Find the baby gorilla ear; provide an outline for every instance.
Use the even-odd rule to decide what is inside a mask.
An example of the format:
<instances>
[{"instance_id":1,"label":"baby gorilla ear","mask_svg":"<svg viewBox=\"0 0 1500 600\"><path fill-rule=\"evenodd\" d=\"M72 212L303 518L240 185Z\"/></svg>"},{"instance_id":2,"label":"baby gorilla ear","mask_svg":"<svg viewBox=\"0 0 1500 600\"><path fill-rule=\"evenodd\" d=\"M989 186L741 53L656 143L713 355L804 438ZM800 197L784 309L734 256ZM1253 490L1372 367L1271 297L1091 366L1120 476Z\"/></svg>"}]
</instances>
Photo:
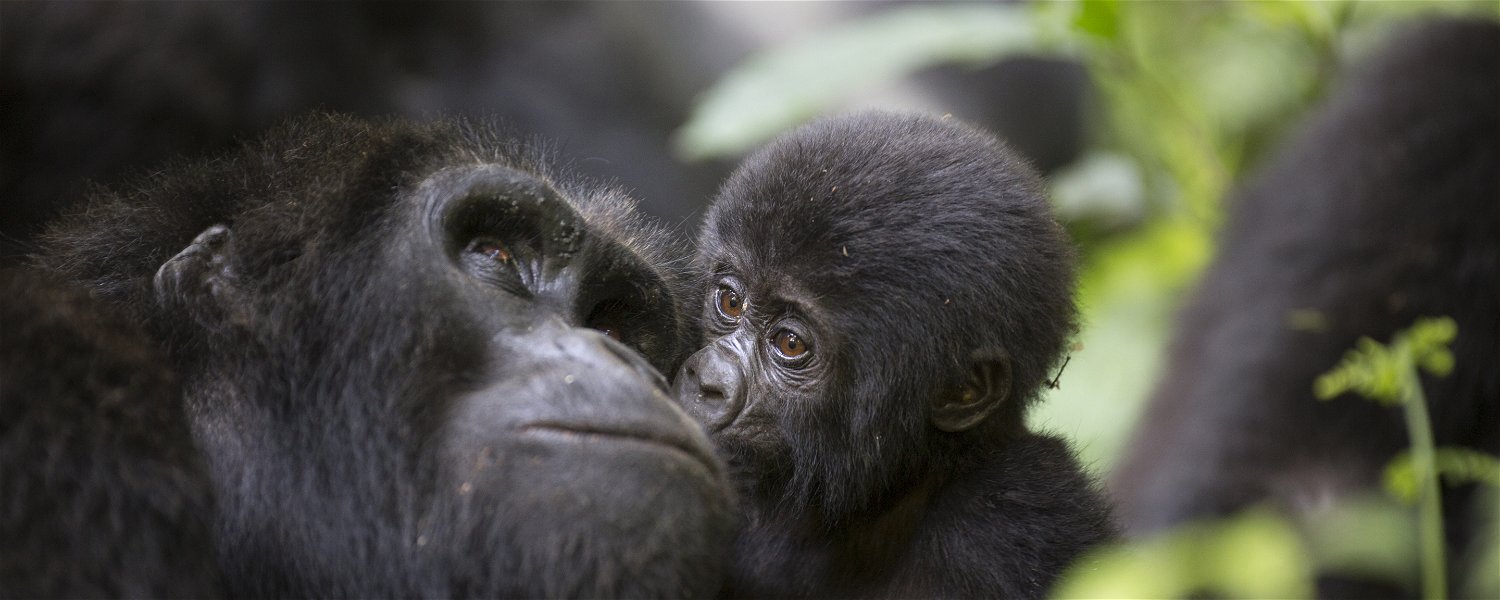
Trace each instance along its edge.
<instances>
[{"instance_id":1,"label":"baby gorilla ear","mask_svg":"<svg viewBox=\"0 0 1500 600\"><path fill-rule=\"evenodd\" d=\"M944 393L934 400L931 418L932 424L940 430L948 432L959 432L968 430L981 423L1008 399L1012 385L1012 371L1008 354L998 350L978 350L971 357L971 367L968 380L956 396Z\"/></svg>"}]
</instances>

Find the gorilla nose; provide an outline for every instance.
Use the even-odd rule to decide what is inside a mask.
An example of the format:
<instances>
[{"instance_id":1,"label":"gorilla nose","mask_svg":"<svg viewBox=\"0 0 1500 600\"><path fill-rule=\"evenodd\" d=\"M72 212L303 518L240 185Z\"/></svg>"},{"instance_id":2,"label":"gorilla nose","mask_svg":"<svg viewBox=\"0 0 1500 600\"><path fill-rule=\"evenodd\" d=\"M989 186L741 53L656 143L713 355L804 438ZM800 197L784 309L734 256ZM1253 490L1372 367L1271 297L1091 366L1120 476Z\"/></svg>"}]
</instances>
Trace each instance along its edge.
<instances>
[{"instance_id":1,"label":"gorilla nose","mask_svg":"<svg viewBox=\"0 0 1500 600\"><path fill-rule=\"evenodd\" d=\"M560 355L570 362L578 363L600 373L614 373L629 380L648 382L658 391L664 393L671 391L665 378L640 354L596 331L590 329L572 328L565 325L557 325L552 342Z\"/></svg>"},{"instance_id":2,"label":"gorilla nose","mask_svg":"<svg viewBox=\"0 0 1500 600\"><path fill-rule=\"evenodd\" d=\"M663 375L658 371L640 354L604 335L597 335L593 337L596 343L603 346L604 350L629 366L636 374L653 383L657 390L667 394L669 387Z\"/></svg>"},{"instance_id":3,"label":"gorilla nose","mask_svg":"<svg viewBox=\"0 0 1500 600\"><path fill-rule=\"evenodd\" d=\"M718 345L710 345L691 356L685 362L676 380L673 395L686 412L710 431L718 431L734 421L743 405L743 381L736 363L719 350Z\"/></svg>"}]
</instances>

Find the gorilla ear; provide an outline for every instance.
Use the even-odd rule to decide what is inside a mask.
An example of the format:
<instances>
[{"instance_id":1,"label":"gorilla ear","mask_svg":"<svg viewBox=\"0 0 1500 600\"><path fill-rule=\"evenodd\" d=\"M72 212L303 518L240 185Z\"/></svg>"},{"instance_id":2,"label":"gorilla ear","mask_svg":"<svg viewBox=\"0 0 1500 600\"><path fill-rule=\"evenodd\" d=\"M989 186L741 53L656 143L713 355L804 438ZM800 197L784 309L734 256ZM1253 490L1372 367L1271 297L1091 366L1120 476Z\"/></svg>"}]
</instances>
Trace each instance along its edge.
<instances>
[{"instance_id":1,"label":"gorilla ear","mask_svg":"<svg viewBox=\"0 0 1500 600\"><path fill-rule=\"evenodd\" d=\"M1011 364L1007 352L993 350L979 350L971 358L971 366L968 379L956 397L944 395L935 401L931 415L932 424L940 430L948 432L959 432L971 429L982 422L1008 399L1012 385Z\"/></svg>"},{"instance_id":2,"label":"gorilla ear","mask_svg":"<svg viewBox=\"0 0 1500 600\"><path fill-rule=\"evenodd\" d=\"M229 310L232 314L243 302L234 283L234 279L225 250L231 241L231 232L227 226L220 224L209 227L201 233L183 250L163 263L155 275L153 284L156 300L165 306L184 305L197 308L212 304Z\"/></svg>"}]
</instances>

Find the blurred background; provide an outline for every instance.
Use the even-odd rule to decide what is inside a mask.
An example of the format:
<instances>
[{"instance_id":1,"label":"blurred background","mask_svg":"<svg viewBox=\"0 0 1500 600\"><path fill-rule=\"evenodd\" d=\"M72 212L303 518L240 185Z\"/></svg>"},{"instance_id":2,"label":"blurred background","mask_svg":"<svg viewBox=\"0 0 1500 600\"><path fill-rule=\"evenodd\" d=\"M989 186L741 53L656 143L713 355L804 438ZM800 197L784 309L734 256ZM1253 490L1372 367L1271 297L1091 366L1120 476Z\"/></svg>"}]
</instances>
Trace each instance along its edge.
<instances>
[{"instance_id":1,"label":"blurred background","mask_svg":"<svg viewBox=\"0 0 1500 600\"><path fill-rule=\"evenodd\" d=\"M1032 416L1032 425L1072 438L1086 465L1101 476L1109 472L1158 373L1174 310L1213 254L1225 194L1266 156L1339 79L1344 68L1369 53L1401 24L1442 13L1500 18L1497 1L1329 2L944 3L934 2L526 2L358 3L162 2L0 2L0 263L17 260L44 221L73 205L91 184L115 185L175 157L219 151L288 117L312 110L428 118L449 115L498 120L522 135L546 141L572 169L630 188L645 210L689 237L717 186L739 158L778 133L820 115L863 108L909 109L951 115L999 133L1047 177L1054 206L1082 251L1082 329L1056 388Z\"/></svg>"}]
</instances>

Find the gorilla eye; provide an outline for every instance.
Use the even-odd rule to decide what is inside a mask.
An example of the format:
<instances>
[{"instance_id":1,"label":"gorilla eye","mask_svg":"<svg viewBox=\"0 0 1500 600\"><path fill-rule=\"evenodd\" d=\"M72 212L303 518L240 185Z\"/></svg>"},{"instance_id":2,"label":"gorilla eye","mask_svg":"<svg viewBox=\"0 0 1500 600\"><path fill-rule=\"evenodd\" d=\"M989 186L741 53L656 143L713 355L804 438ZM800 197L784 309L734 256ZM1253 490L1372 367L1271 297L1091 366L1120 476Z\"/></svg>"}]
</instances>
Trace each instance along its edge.
<instances>
[{"instance_id":1,"label":"gorilla eye","mask_svg":"<svg viewBox=\"0 0 1500 600\"><path fill-rule=\"evenodd\" d=\"M730 319L737 319L742 315L744 308L744 304L743 300L739 294L733 290L727 287L720 287L717 292L717 300L716 304L720 314Z\"/></svg>"},{"instance_id":2,"label":"gorilla eye","mask_svg":"<svg viewBox=\"0 0 1500 600\"><path fill-rule=\"evenodd\" d=\"M634 346L638 341L633 334L630 341L626 341L628 324L633 324L632 319L639 320L639 310L634 310L623 300L611 299L602 302L595 306L584 321L585 326L598 331L615 341ZM632 327L632 333L637 330Z\"/></svg>"},{"instance_id":3,"label":"gorilla eye","mask_svg":"<svg viewBox=\"0 0 1500 600\"><path fill-rule=\"evenodd\" d=\"M591 328L597 330L613 340L623 343L623 335L619 327L613 323L609 322L594 322L587 325Z\"/></svg>"},{"instance_id":4,"label":"gorilla eye","mask_svg":"<svg viewBox=\"0 0 1500 600\"><path fill-rule=\"evenodd\" d=\"M508 263L512 261L513 256L509 249L502 243L497 240L489 238L482 238L474 240L470 243L466 251L485 257L497 263Z\"/></svg>"},{"instance_id":5,"label":"gorilla eye","mask_svg":"<svg viewBox=\"0 0 1500 600\"><path fill-rule=\"evenodd\" d=\"M517 253L509 246L494 237L475 237L465 246L459 258L460 262L470 274L481 280L500 287L515 294L528 294L526 275L520 267Z\"/></svg>"},{"instance_id":6,"label":"gorilla eye","mask_svg":"<svg viewBox=\"0 0 1500 600\"><path fill-rule=\"evenodd\" d=\"M805 355L809 350L809 346L795 333L789 330L783 329L778 332L775 337L775 346L778 353L783 357L791 359L799 358Z\"/></svg>"}]
</instances>

